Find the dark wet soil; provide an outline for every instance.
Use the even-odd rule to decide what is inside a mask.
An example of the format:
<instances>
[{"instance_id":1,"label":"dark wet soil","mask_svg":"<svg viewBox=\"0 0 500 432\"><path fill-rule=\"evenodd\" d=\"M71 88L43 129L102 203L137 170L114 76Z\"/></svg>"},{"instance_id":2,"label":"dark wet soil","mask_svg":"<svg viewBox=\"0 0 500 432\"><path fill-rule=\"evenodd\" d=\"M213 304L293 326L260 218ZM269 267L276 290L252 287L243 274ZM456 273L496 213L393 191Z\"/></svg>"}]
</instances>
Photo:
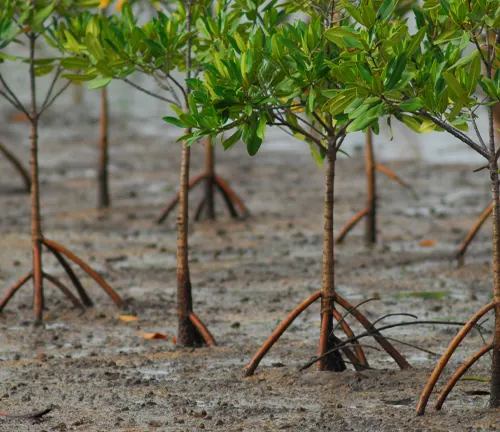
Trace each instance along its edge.
<instances>
[{"instance_id":1,"label":"dark wet soil","mask_svg":"<svg viewBox=\"0 0 500 432\"><path fill-rule=\"evenodd\" d=\"M414 368L402 372L383 351L365 348L373 370L320 373L311 368L303 373L296 370L316 353L319 332L319 304L315 304L301 316L266 357L254 377L244 378L244 365L287 312L321 286L323 173L306 152L289 154L265 148L256 158L247 157L243 146L230 152L218 151L218 171L244 200L253 215L245 221L233 221L227 214L220 196L217 200L218 221L191 225L191 270L196 314L206 323L220 345L216 348L182 349L172 342L176 332L176 228L174 215L161 227L152 222L177 188L180 147L161 136L135 137L133 124L114 122L111 138L111 170L112 210L102 212L94 210L97 195L94 170L97 156L94 122L74 128L67 122L49 122L41 136L41 174L44 235L59 242L89 262L127 302L127 311L117 311L109 297L90 278L78 272L97 306L82 313L46 282L46 311L43 326L33 326L31 285L23 287L0 316L0 412L16 414L53 406L53 411L40 421L0 422L0 431L323 431L487 431L500 429L500 413L487 409L489 384L480 380L461 380L440 413L429 408L426 416L415 417L416 402L437 357L394 342ZM472 246L463 267L458 267L452 255L475 219L489 203L487 174L471 172L476 166L440 166L417 162L391 162L388 166L410 182L421 197L417 202L402 187L379 174L379 245L369 249L363 245L363 226L358 227L336 251L337 290L354 304L371 297L380 297L361 308L371 320L395 312L412 313L423 319L463 321L491 299L490 226L485 226ZM4 159L0 159L0 286L2 294L30 268L29 198L21 192L22 182ZM336 231L363 206L365 189L363 157L357 153L337 164ZM440 354L456 332L458 327L430 325L389 330L387 335ZM6 126L1 139L26 161L28 153L23 125ZM446 376L484 343L478 333L473 331L450 362ZM485 356L466 375L488 379L490 358ZM45 271L69 282L54 258L44 254ZM193 174L203 167L202 146L193 149ZM144 340L141 333L168 333L168 340ZM491 340L491 318L485 325L484 339ZM139 318L128 323L119 318L120 313ZM192 194L191 209L201 195L201 189ZM350 320L355 333L362 329ZM391 317L386 322L412 318Z\"/></svg>"}]
</instances>

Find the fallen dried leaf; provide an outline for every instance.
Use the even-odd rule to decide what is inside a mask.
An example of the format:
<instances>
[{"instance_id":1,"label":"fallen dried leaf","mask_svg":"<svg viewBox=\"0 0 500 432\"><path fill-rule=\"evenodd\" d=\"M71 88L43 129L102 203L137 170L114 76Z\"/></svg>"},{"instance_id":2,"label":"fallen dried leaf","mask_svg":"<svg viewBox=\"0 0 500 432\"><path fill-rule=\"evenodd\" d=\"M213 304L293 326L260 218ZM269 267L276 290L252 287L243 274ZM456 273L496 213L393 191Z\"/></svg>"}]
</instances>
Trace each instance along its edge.
<instances>
[{"instance_id":1,"label":"fallen dried leaf","mask_svg":"<svg viewBox=\"0 0 500 432\"><path fill-rule=\"evenodd\" d=\"M145 339L167 339L169 338L168 334L166 334L155 332L157 333L140 333L140 336Z\"/></svg>"},{"instance_id":2,"label":"fallen dried leaf","mask_svg":"<svg viewBox=\"0 0 500 432\"><path fill-rule=\"evenodd\" d=\"M137 316L129 315L118 315L118 318L123 321L126 322L131 322L139 320Z\"/></svg>"},{"instance_id":3,"label":"fallen dried leaf","mask_svg":"<svg viewBox=\"0 0 500 432\"><path fill-rule=\"evenodd\" d=\"M177 343L177 339L175 335L172 339L173 344L176 344Z\"/></svg>"},{"instance_id":4,"label":"fallen dried leaf","mask_svg":"<svg viewBox=\"0 0 500 432\"><path fill-rule=\"evenodd\" d=\"M29 120L25 113L17 113L10 116L10 121L13 122L20 122L18 123L28 122Z\"/></svg>"},{"instance_id":5,"label":"fallen dried leaf","mask_svg":"<svg viewBox=\"0 0 500 432\"><path fill-rule=\"evenodd\" d=\"M420 241L419 245L423 247L432 247L436 245L436 241L432 240L424 240Z\"/></svg>"}]
</instances>

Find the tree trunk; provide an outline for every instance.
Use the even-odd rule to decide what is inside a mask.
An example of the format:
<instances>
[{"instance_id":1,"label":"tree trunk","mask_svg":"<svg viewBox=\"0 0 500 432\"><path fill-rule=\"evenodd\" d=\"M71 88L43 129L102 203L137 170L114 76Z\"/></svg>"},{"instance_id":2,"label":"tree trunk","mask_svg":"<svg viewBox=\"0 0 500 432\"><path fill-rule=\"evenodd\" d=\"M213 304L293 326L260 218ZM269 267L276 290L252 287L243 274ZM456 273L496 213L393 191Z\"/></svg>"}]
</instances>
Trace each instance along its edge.
<instances>
[{"instance_id":1,"label":"tree trunk","mask_svg":"<svg viewBox=\"0 0 500 432\"><path fill-rule=\"evenodd\" d=\"M373 141L372 143L373 135L372 131L369 127L366 132L366 138L365 151L366 159L365 164L367 184L367 191L366 208L368 211L365 218L365 244L375 244L377 240L376 225L376 208L377 204L376 189L376 178L375 176L376 172L373 148Z\"/></svg>"},{"instance_id":2,"label":"tree trunk","mask_svg":"<svg viewBox=\"0 0 500 432\"><path fill-rule=\"evenodd\" d=\"M30 117L30 160L31 182L31 227L33 262L34 305L35 318L39 323L43 318L44 299L43 290L42 248L42 237L40 207L39 172L38 171L38 118L36 96L36 82L34 57L35 53L35 38L33 34L29 34L30 60L30 69L29 73L30 77L31 108Z\"/></svg>"},{"instance_id":3,"label":"tree trunk","mask_svg":"<svg viewBox=\"0 0 500 432\"><path fill-rule=\"evenodd\" d=\"M327 161L325 179L324 223L324 243L323 260L321 298L321 326L318 356L322 355L328 350L333 348L335 343L335 338L332 333L333 327L333 315L335 295L334 274L334 245L333 222L334 198L334 185L336 154L335 147L332 143L327 153ZM340 354L336 352L329 356L318 361L318 370L344 371L347 368Z\"/></svg>"},{"instance_id":4,"label":"tree trunk","mask_svg":"<svg viewBox=\"0 0 500 432\"><path fill-rule=\"evenodd\" d=\"M109 160L108 153L108 138L109 124L108 103L107 90L104 86L100 91L101 101L100 137L99 147L98 178L98 208L108 208L110 205L109 183L108 176L108 164Z\"/></svg>"},{"instance_id":5,"label":"tree trunk","mask_svg":"<svg viewBox=\"0 0 500 432\"><path fill-rule=\"evenodd\" d=\"M177 221L178 231L177 256L177 300L178 322L178 335L177 340L178 344L185 346L191 346L195 345L197 337L196 331L188 315L192 310L192 298L189 268L188 243L188 215L189 171L190 147L183 141L182 148L179 199L179 216ZM190 129L186 129L185 134L190 133Z\"/></svg>"},{"instance_id":6,"label":"tree trunk","mask_svg":"<svg viewBox=\"0 0 500 432\"><path fill-rule=\"evenodd\" d=\"M498 164L495 159L490 165L490 173L492 193L493 213L493 256L494 284L495 318L493 355L491 377L490 408L500 408L500 213L499 190L499 183Z\"/></svg>"},{"instance_id":7,"label":"tree trunk","mask_svg":"<svg viewBox=\"0 0 500 432\"><path fill-rule=\"evenodd\" d=\"M215 158L214 149L211 143L210 137L206 137L205 142L206 155L205 156L205 172L206 176L205 183L205 198L204 196L205 203L206 219L211 220L215 220L215 201L214 197L215 175Z\"/></svg>"}]
</instances>

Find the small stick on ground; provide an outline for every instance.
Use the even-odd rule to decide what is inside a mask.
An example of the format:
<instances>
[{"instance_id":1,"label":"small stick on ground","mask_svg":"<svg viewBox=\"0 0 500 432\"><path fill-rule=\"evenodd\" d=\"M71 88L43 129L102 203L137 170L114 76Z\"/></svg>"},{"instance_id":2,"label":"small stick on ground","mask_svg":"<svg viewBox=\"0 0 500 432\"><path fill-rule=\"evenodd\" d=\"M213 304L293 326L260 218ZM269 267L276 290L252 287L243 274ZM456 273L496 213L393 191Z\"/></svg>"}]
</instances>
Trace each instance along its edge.
<instances>
[{"instance_id":1,"label":"small stick on ground","mask_svg":"<svg viewBox=\"0 0 500 432\"><path fill-rule=\"evenodd\" d=\"M434 408L437 410L441 410L442 406L450 392L451 392L456 384L466 371L478 360L484 355L494 348L492 343L483 347L474 354L463 363L457 370L450 379L439 395L435 403Z\"/></svg>"},{"instance_id":2,"label":"small stick on ground","mask_svg":"<svg viewBox=\"0 0 500 432\"><path fill-rule=\"evenodd\" d=\"M26 420L37 420L41 418L52 411L52 408L48 408L43 410L31 413L19 415L9 415L4 413L0 413L0 417L3 417L4 422L5 421Z\"/></svg>"}]
</instances>

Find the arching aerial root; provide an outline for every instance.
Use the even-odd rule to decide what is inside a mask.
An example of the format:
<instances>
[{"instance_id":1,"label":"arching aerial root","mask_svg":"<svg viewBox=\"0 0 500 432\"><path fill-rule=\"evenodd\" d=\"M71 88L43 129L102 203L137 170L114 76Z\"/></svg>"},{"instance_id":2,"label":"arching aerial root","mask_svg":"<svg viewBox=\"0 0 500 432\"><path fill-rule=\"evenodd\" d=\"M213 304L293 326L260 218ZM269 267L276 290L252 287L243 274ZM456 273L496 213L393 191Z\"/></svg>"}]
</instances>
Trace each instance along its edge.
<instances>
[{"instance_id":1,"label":"arching aerial root","mask_svg":"<svg viewBox=\"0 0 500 432\"><path fill-rule=\"evenodd\" d=\"M66 258L78 265L86 273L96 281L108 294L113 300L118 307L124 307L124 302L120 297L101 276L80 258L61 245L53 241L42 237L41 242L56 258L67 273L77 292L81 300L76 297L66 285L57 278L52 275L42 272L42 277L50 282L68 297L74 306L80 308L88 307L92 306L92 302L89 297L79 279L72 269ZM29 272L12 286L4 297L0 302L0 313L4 309L7 304L19 289L29 281L33 276L33 272Z\"/></svg>"},{"instance_id":2,"label":"arching aerial root","mask_svg":"<svg viewBox=\"0 0 500 432\"><path fill-rule=\"evenodd\" d=\"M194 312L190 312L189 314L189 318L191 322L197 330L199 334L200 335L207 346L215 346L217 345L215 340L213 336L203 322L198 318Z\"/></svg>"},{"instance_id":3,"label":"arching aerial root","mask_svg":"<svg viewBox=\"0 0 500 432\"><path fill-rule=\"evenodd\" d=\"M321 298L321 289L311 295L297 306L278 326L259 349L253 357L246 367L245 377L253 375L259 364L264 357L280 337L300 314L316 301ZM401 354L380 333L374 332L374 338L381 346L396 362L401 369L408 369L410 366ZM372 331L375 329L371 322L358 310L338 294L334 296L334 302L347 311L368 330ZM360 368L369 368L365 355L360 345L356 344L354 346L356 354L352 353L356 361L353 363L354 358L349 354L344 351L352 363ZM353 337L354 334L348 325L344 325L344 319L340 314L333 309L332 312L336 320L340 323L345 334L349 337Z\"/></svg>"},{"instance_id":4,"label":"arching aerial root","mask_svg":"<svg viewBox=\"0 0 500 432\"><path fill-rule=\"evenodd\" d=\"M457 334L450 343L448 347L441 357L427 382L421 395L416 409L417 415L424 415L426 407L431 394L439 378L454 352L462 341L482 317L492 309L494 308L495 302L491 301L472 316Z\"/></svg>"},{"instance_id":5,"label":"arching aerial root","mask_svg":"<svg viewBox=\"0 0 500 432\"><path fill-rule=\"evenodd\" d=\"M451 392L456 384L466 371L478 360L485 354L494 348L492 343L483 347L475 353L462 364L453 375L448 382L439 395L433 407L437 410L441 410L442 406L450 392Z\"/></svg>"},{"instance_id":6,"label":"arching aerial root","mask_svg":"<svg viewBox=\"0 0 500 432\"><path fill-rule=\"evenodd\" d=\"M237 219L241 218L242 219L249 216L249 211L238 196L223 179L217 176L210 176L204 173L202 173L193 178L189 183L189 190L193 189L196 185L203 181L212 181L214 185L221 194L232 218ZM159 224L163 223L179 202L179 192L167 205L162 211L160 217L155 221ZM201 220L205 204L205 197L203 197L197 207L195 215L195 220ZM236 210L237 207L240 213Z\"/></svg>"},{"instance_id":7,"label":"arching aerial root","mask_svg":"<svg viewBox=\"0 0 500 432\"><path fill-rule=\"evenodd\" d=\"M493 210L493 206L494 205L490 204L479 218L473 227L469 232L460 247L456 255L460 265L464 265L464 256L470 243L471 243L484 223L491 214Z\"/></svg>"}]
</instances>

